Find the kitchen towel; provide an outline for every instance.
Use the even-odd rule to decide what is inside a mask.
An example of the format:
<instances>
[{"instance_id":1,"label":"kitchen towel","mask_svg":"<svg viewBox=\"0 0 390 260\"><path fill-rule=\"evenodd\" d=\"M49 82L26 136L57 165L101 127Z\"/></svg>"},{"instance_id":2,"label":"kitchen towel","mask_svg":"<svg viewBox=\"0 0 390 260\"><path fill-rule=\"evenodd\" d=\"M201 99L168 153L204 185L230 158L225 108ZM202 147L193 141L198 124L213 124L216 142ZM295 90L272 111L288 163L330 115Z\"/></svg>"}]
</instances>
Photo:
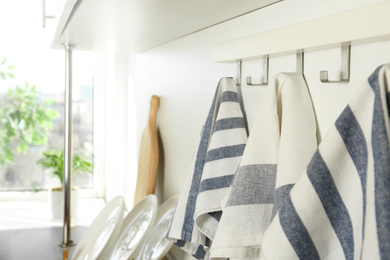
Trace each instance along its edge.
<instances>
[{"instance_id":1,"label":"kitchen towel","mask_svg":"<svg viewBox=\"0 0 390 260\"><path fill-rule=\"evenodd\" d=\"M198 259L208 259L208 250L218 225L221 214L221 200L225 198L229 187L236 171L246 144L247 138L246 125L241 107L238 93L232 78L222 78L219 83L206 121L203 128L199 145L194 157L186 183L181 193L177 208L168 234L168 238L174 241L176 245L189 253Z\"/></svg>"},{"instance_id":2,"label":"kitchen towel","mask_svg":"<svg viewBox=\"0 0 390 260\"><path fill-rule=\"evenodd\" d=\"M215 259L235 258L246 259L258 259L261 255L261 247L263 234L270 223L272 218L285 196L304 170L317 147L316 130L316 121L308 88L302 75L295 73L280 73L273 78L262 100L239 167L229 193L220 223L210 251L210 258Z\"/></svg>"},{"instance_id":3,"label":"kitchen towel","mask_svg":"<svg viewBox=\"0 0 390 260\"><path fill-rule=\"evenodd\" d=\"M390 259L390 178L389 121L388 102L390 86L390 64L377 68L359 90L338 118L321 143L304 172L282 204L279 211L268 228L264 235L262 246L264 259Z\"/></svg>"}]
</instances>

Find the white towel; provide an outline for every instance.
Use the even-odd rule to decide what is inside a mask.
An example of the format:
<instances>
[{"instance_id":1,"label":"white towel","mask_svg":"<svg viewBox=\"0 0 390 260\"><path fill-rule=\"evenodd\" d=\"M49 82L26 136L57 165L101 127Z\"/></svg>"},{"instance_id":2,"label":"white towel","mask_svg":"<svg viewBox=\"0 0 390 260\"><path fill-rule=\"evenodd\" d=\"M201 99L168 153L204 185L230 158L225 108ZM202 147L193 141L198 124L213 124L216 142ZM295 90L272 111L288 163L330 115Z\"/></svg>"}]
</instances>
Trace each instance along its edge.
<instances>
[{"instance_id":1,"label":"white towel","mask_svg":"<svg viewBox=\"0 0 390 260\"><path fill-rule=\"evenodd\" d=\"M335 123L321 143L307 167L287 197L265 234L263 240L263 255L266 260L279 259L390 259L390 181L389 118L387 101L390 88L390 64L379 68L370 76L338 118Z\"/></svg>"},{"instance_id":2,"label":"white towel","mask_svg":"<svg viewBox=\"0 0 390 260\"><path fill-rule=\"evenodd\" d=\"M238 93L235 84L231 78L223 78L218 85L210 111L202 132L198 149L194 157L186 183L182 191L169 233L168 238L174 241L176 245L191 254L198 259L208 259L208 250L218 225L221 214L221 200L225 198L234 175L240 161L247 140L247 136L243 112L240 105Z\"/></svg>"},{"instance_id":3,"label":"white towel","mask_svg":"<svg viewBox=\"0 0 390 260\"><path fill-rule=\"evenodd\" d=\"M294 73L282 73L275 76L269 85L261 104L247 143L239 168L229 192L228 197L218 229L210 251L210 258L239 258L258 259L261 254L260 250L263 234L271 221L273 208L275 212L284 196L296 181L304 170L317 147L316 134L316 121L310 96L303 75Z\"/></svg>"}]
</instances>

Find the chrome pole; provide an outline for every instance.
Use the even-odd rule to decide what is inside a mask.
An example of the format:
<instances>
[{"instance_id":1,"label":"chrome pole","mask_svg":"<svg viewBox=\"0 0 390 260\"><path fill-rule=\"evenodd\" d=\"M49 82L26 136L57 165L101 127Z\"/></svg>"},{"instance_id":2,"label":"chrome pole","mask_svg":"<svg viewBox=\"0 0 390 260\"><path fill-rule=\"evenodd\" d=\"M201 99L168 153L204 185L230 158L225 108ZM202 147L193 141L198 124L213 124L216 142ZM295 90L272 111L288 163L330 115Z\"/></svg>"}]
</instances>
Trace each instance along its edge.
<instances>
[{"instance_id":1,"label":"chrome pole","mask_svg":"<svg viewBox=\"0 0 390 260\"><path fill-rule=\"evenodd\" d=\"M45 0L42 0L42 28L45 28L46 26L46 4Z\"/></svg>"},{"instance_id":2,"label":"chrome pole","mask_svg":"<svg viewBox=\"0 0 390 260\"><path fill-rule=\"evenodd\" d=\"M62 246L65 247L72 246L73 242L70 238L71 214L70 215L71 201L71 181L72 159L72 51L73 45L65 44L65 106L64 117L65 125L64 148L64 178L63 182L64 200L64 214L63 235L63 239Z\"/></svg>"}]
</instances>

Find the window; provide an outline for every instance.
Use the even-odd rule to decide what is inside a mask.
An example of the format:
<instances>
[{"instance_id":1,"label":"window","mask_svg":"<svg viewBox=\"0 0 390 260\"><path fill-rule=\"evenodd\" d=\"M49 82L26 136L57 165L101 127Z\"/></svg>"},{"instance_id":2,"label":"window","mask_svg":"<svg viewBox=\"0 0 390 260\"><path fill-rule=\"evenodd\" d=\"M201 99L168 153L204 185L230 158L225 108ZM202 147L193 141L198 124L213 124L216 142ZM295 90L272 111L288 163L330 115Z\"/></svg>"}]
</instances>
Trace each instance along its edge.
<instances>
[{"instance_id":1,"label":"window","mask_svg":"<svg viewBox=\"0 0 390 260\"><path fill-rule=\"evenodd\" d=\"M8 160L0 164L0 192L17 191L31 191L35 189L47 189L51 187L60 185L60 180L50 177L49 171L37 163L43 157L43 153L49 149L62 150L64 145L64 81L65 55L63 50L50 50L50 44L53 37L53 31L49 29L42 29L40 25L40 3L29 0L7 1L7 8L3 8L0 12L0 21L8 26L2 31L3 38L0 42L0 108L11 107L15 113L20 113L26 103L23 100L23 96L33 97L37 110L29 109L33 112L45 110L51 118L43 122L43 128L38 127L34 135L28 130L25 136L17 134L12 138L7 151ZM73 154L81 153L88 160L93 161L93 80L94 58L93 53L87 52L73 51ZM34 120L30 123L28 118L38 118L27 114L28 110L21 119L16 122L12 122L5 117L10 115L0 113L3 126L7 123L8 129L17 132L22 131L26 124L36 123L40 120ZM90 189L94 187L95 174L79 173L72 178L73 185ZM18 98L18 106L13 102ZM41 133L41 139L37 135ZM47 136L47 142L43 141ZM18 21L13 23L9 21Z\"/></svg>"}]
</instances>

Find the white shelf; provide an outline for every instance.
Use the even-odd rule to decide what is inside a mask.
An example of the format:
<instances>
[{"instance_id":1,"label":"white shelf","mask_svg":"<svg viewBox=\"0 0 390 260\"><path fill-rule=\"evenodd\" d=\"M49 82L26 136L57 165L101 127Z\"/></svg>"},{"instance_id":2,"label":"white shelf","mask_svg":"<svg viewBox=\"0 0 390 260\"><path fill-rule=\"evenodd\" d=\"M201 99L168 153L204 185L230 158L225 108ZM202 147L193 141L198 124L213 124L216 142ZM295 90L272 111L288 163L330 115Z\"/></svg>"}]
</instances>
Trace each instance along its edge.
<instances>
[{"instance_id":1,"label":"white shelf","mask_svg":"<svg viewBox=\"0 0 390 260\"><path fill-rule=\"evenodd\" d=\"M294 53L298 50L310 51L327 48L341 46L342 43L349 42L353 45L375 41L390 39L390 1L385 1L379 3L312 20L278 29L215 45L213 49L213 62L224 62L261 57L266 55L273 56Z\"/></svg>"},{"instance_id":2,"label":"white shelf","mask_svg":"<svg viewBox=\"0 0 390 260\"><path fill-rule=\"evenodd\" d=\"M130 53L146 50L233 18L269 5L282 0L248 0L244 1L230 0L167 0L161 1L147 0L68 0L65 5L58 25L55 37L52 43L52 48L62 48L65 43L75 45L76 49L102 51L110 51Z\"/></svg>"}]
</instances>

